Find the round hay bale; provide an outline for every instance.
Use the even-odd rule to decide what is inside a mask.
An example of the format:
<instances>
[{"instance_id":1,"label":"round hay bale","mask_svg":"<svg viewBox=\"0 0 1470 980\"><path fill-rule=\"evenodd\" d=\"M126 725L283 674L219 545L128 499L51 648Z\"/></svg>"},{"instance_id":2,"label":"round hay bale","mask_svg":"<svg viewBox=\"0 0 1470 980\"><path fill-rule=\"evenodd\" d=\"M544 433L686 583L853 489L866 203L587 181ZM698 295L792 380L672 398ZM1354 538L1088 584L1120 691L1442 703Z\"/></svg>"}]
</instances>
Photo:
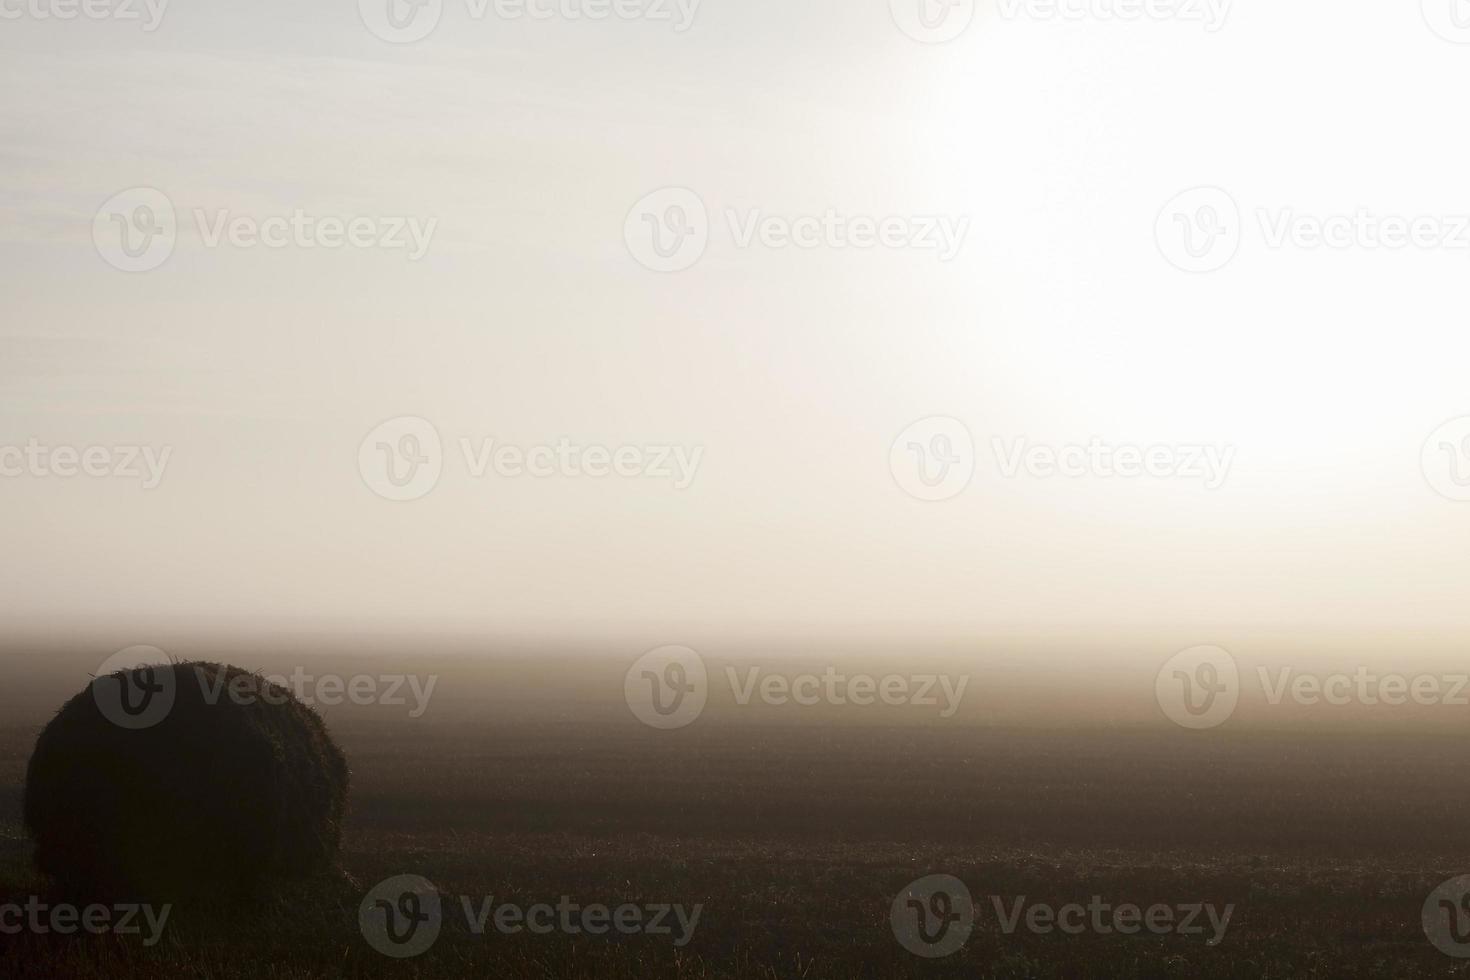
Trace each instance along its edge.
<instances>
[{"instance_id":1,"label":"round hay bale","mask_svg":"<svg viewBox=\"0 0 1470 980\"><path fill-rule=\"evenodd\" d=\"M143 897L244 896L255 894L270 879L307 877L335 868L349 781L347 762L316 713L283 688L239 668L201 661L131 669L100 677L70 700L41 733L27 771L24 817L34 843L37 870L76 890Z\"/></svg>"}]
</instances>

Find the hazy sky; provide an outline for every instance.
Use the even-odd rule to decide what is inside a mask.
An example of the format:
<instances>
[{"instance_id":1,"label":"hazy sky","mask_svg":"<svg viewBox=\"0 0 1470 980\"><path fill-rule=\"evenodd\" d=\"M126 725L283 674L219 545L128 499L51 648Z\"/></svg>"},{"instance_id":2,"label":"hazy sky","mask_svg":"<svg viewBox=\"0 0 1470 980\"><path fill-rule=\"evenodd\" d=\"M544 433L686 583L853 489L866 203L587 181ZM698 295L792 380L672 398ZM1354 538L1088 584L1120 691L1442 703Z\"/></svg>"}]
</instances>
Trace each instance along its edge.
<instances>
[{"instance_id":1,"label":"hazy sky","mask_svg":"<svg viewBox=\"0 0 1470 980\"><path fill-rule=\"evenodd\" d=\"M894 637L915 644L995 634L1167 635L1181 647L1252 627L1327 641L1384 635L1405 652L1453 643L1470 625L1469 508L1432 488L1470 470L1453 429L1438 474L1420 460L1431 432L1470 413L1469 243L1464 110L1470 48L1437 36L1416 3L1233 3L1216 31L1189 19L1063 18L1005 0L981 2L967 31L946 44L923 44L900 31L887 0L702 0L684 32L673 20L473 17L464 0L449 0L428 39L395 46L372 35L355 3L174 3L153 32L136 21L38 20L34 0L1 1L0 116L0 447L146 447L169 456L159 481L32 472L0 477L0 611L11 624L170 620L539 633L586 640L629 629L684 643L694 632ZM1060 451L1096 438L1105 446L1230 451L1225 478L1006 475L993 440ZM637 447L647 469L665 446L699 462L692 478L472 475L461 444ZM259 223L277 215L434 224L422 258L397 248L210 245L195 213ZM739 238L755 213L843 222L896 217L916 237L942 217L965 232L952 259L918 247L777 247ZM428 419L442 440L442 471L431 493L410 502L384 500L360 471L360 444L385 419ZM173 253L151 272L114 269L93 238L97 210L121 190L161 191L178 213ZM973 480L946 501L916 500L889 464L898 434L934 416L960 420L975 443ZM691 190L708 211L708 246L691 269L652 272L624 233L634 203L665 187ZM1235 258L1208 272L1184 272L1169 260L1170 201L1198 186L1219 187L1239 209ZM1348 248L1272 241L1301 218L1355 217ZM1362 227L1428 216L1424 245L1374 248Z\"/></svg>"}]
</instances>

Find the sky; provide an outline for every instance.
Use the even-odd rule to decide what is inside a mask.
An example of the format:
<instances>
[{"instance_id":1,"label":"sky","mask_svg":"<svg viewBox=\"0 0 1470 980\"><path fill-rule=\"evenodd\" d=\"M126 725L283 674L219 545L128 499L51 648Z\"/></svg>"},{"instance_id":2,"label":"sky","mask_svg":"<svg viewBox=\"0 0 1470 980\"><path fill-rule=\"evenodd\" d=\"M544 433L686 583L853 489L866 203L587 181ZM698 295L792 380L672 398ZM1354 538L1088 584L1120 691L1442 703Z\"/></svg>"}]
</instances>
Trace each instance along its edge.
<instances>
[{"instance_id":1,"label":"sky","mask_svg":"<svg viewBox=\"0 0 1470 980\"><path fill-rule=\"evenodd\" d=\"M385 4L175 3L137 20L39 17L66 0L0 0L0 488L0 624L54 632L115 624L141 643L152 625L545 636L592 647L618 634L671 643L740 635L935 646L1000 635L1176 649L1252 630L1278 644L1374 644L1396 658L1451 653L1470 622L1464 547L1470 518L1470 340L1463 297L1470 252L1463 93L1470 78L1470 45L1450 2L1257 4L1159 0L1126 21L1113 3L985 2L911 9L901 0L704 0L696 5L630 0L600 20L585 6L440 4L392 7L397 23L435 26L424 39L396 44ZM173 222L130 256L120 236L162 229Z\"/></svg>"}]
</instances>

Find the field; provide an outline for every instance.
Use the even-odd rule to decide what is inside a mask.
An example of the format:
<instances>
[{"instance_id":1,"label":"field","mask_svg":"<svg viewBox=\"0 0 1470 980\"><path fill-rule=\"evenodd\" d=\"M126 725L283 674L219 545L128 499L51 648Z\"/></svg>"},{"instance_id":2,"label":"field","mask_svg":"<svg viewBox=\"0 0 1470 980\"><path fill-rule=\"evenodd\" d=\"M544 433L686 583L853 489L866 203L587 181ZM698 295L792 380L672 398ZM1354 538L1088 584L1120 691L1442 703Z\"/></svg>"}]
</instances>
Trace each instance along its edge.
<instances>
[{"instance_id":1,"label":"field","mask_svg":"<svg viewBox=\"0 0 1470 980\"><path fill-rule=\"evenodd\" d=\"M818 723L777 712L715 712L685 730L664 733L640 725L623 706L579 696L556 701L474 691L484 676L423 718L390 717L379 708L325 712L353 765L354 790L342 878L298 886L242 908L178 908L153 948L137 936L0 935L0 973L6 976L371 977L1287 977L1470 976L1470 968L1434 949L1420 925L1420 907L1437 884L1470 869L1470 769L1464 737L1441 732L1191 731L1151 723L1058 727L915 723L850 714ZM564 897L577 904L701 907L690 935L473 933L463 906L557 904ZM359 930L359 904L377 882L406 873L429 879L444 898L442 933L423 955L398 961L375 951ZM1231 908L1227 928L1182 935L1002 928L1012 909L1095 903ZM974 931L961 949L940 959L917 957L896 940L889 909L909 882L933 874L953 875L975 896ZM0 904L48 892L31 874L20 812L24 768L42 713L20 711L25 720L0 727ZM52 696L36 687L18 694L28 706Z\"/></svg>"}]
</instances>

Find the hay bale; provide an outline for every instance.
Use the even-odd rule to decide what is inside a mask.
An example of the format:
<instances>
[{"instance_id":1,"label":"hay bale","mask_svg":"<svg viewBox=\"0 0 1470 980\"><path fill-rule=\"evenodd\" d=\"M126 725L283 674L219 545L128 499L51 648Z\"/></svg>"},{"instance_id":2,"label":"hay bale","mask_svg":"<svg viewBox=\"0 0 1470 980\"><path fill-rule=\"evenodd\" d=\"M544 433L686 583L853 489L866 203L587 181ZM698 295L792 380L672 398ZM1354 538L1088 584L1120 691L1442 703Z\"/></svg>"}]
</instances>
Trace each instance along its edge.
<instances>
[{"instance_id":1,"label":"hay bale","mask_svg":"<svg viewBox=\"0 0 1470 980\"><path fill-rule=\"evenodd\" d=\"M335 868L349 779L346 761L317 714L284 689L237 667L192 662L137 668L102 677L69 701L41 734L28 768L24 809L38 870L72 889L137 897L248 896L273 879L306 877Z\"/></svg>"}]
</instances>

